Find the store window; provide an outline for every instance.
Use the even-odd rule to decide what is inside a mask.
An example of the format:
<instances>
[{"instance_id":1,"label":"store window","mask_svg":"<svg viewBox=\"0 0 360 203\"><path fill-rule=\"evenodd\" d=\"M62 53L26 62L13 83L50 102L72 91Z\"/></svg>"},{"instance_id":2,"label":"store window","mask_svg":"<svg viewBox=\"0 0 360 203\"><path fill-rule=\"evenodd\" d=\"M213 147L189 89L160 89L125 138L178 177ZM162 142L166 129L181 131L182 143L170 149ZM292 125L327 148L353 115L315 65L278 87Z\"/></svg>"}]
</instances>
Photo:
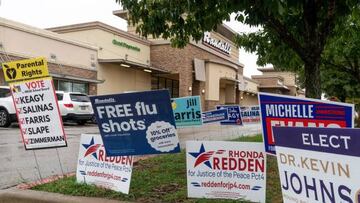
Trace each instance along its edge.
<instances>
[{"instance_id":1,"label":"store window","mask_svg":"<svg viewBox=\"0 0 360 203\"><path fill-rule=\"evenodd\" d=\"M70 81L67 81L54 79L54 85L56 90L58 90L68 92L78 92L86 94L90 93L89 92L89 84L87 83L82 83Z\"/></svg>"},{"instance_id":2,"label":"store window","mask_svg":"<svg viewBox=\"0 0 360 203\"><path fill-rule=\"evenodd\" d=\"M167 89L169 90L170 95L172 98L176 98L179 97L179 81L177 80L170 79L156 76L152 76L151 82L151 86L152 90Z\"/></svg>"}]
</instances>

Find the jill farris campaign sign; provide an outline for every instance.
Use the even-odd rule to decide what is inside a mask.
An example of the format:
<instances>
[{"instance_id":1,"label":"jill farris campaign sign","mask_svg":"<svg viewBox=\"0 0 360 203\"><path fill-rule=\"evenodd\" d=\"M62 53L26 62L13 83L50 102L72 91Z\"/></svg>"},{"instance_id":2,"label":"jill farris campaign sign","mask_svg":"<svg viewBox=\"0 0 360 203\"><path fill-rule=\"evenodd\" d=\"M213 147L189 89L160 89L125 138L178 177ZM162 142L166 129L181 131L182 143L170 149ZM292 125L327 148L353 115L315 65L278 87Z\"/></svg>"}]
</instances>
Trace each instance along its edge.
<instances>
[{"instance_id":1,"label":"jill farris campaign sign","mask_svg":"<svg viewBox=\"0 0 360 203\"><path fill-rule=\"evenodd\" d=\"M203 198L213 198L245 200L255 202L265 202L266 181L266 156L262 143L248 143L217 141L187 141L186 145L187 179L188 197Z\"/></svg>"},{"instance_id":2,"label":"jill farris campaign sign","mask_svg":"<svg viewBox=\"0 0 360 203\"><path fill-rule=\"evenodd\" d=\"M150 91L110 95L96 96L91 97L91 102L95 111L96 118L105 147L106 153L109 156L139 155L148 154L173 153L179 152L180 148L169 94L168 90L160 90L156 91Z\"/></svg>"},{"instance_id":3,"label":"jill farris campaign sign","mask_svg":"<svg viewBox=\"0 0 360 203\"><path fill-rule=\"evenodd\" d=\"M325 202L338 203L344 202L351 203L360 203L360 197L360 129L340 128L308 128L286 127L272 127L276 142L276 150L283 200L286 203L298 202L319 203Z\"/></svg>"},{"instance_id":4,"label":"jill farris campaign sign","mask_svg":"<svg viewBox=\"0 0 360 203\"><path fill-rule=\"evenodd\" d=\"M264 93L259 93L259 99L261 115L263 135L266 152L269 152L275 155L275 148L274 150L275 143L272 131L272 126L304 127L325 127L336 128L353 127L353 119L354 105L350 104L326 101L314 99L302 98Z\"/></svg>"}]
</instances>

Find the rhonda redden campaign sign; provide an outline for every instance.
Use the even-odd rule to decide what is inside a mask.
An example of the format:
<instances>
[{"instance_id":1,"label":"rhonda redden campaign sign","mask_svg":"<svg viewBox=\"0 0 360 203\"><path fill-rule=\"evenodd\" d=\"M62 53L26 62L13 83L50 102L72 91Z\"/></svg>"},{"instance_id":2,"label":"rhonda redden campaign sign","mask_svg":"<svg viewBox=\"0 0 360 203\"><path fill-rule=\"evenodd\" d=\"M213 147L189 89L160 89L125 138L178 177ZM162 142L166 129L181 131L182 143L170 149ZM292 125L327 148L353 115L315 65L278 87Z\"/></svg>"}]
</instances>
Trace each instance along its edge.
<instances>
[{"instance_id":1,"label":"rhonda redden campaign sign","mask_svg":"<svg viewBox=\"0 0 360 203\"><path fill-rule=\"evenodd\" d=\"M325 127L336 128L353 127L354 105L350 104L326 101L314 99L293 97L266 93L258 93L261 113L263 136L266 151L275 155L275 148L274 150L275 143L272 131L272 126L304 127Z\"/></svg>"},{"instance_id":2,"label":"rhonda redden campaign sign","mask_svg":"<svg viewBox=\"0 0 360 203\"><path fill-rule=\"evenodd\" d=\"M338 203L342 202L353 203L360 203L360 129L340 128L319 128L273 127L273 130L276 142L276 147L277 159L283 197L284 202L310 202L308 203L325 202Z\"/></svg>"},{"instance_id":3,"label":"rhonda redden campaign sign","mask_svg":"<svg viewBox=\"0 0 360 203\"><path fill-rule=\"evenodd\" d=\"M156 91L150 91L129 93L108 95L96 96L90 97L95 113L100 132L105 146L106 154L110 156L139 155L148 154L175 153L180 151L180 148L172 109L168 90L160 90Z\"/></svg>"},{"instance_id":4,"label":"rhonda redden campaign sign","mask_svg":"<svg viewBox=\"0 0 360 203\"><path fill-rule=\"evenodd\" d=\"M188 197L201 198L214 198L244 200L256 202L265 202L266 181L266 156L262 143L248 143L217 141L186 141L187 180Z\"/></svg>"},{"instance_id":5,"label":"rhonda redden campaign sign","mask_svg":"<svg viewBox=\"0 0 360 203\"><path fill-rule=\"evenodd\" d=\"M81 138L79 151L77 168L76 175L77 182L81 183L92 184L110 189L116 191L128 194L131 180L132 168L133 160L133 156L117 156L107 157L102 141L101 136L97 134L82 134Z\"/></svg>"}]
</instances>

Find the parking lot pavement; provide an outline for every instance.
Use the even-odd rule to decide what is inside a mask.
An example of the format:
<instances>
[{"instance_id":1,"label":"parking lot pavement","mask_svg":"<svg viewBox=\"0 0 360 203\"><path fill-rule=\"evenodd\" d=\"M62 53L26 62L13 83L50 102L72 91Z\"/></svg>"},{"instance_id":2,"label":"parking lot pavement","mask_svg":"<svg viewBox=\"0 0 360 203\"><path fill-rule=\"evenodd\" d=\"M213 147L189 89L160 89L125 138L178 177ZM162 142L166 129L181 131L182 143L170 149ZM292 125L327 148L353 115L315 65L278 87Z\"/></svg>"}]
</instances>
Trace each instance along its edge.
<instances>
[{"instance_id":1,"label":"parking lot pavement","mask_svg":"<svg viewBox=\"0 0 360 203\"><path fill-rule=\"evenodd\" d=\"M84 126L79 126L74 124L70 124L65 123L65 134L66 132L68 146L63 148L35 150L25 150L20 133L20 131L17 125L13 125L9 128L0 128L0 185L0 189L6 188L25 182L30 182L38 180L41 176L42 178L65 173L74 172L76 169L76 163L78 154L80 137L81 133L98 133L98 127L93 124L87 124Z\"/></svg>"},{"instance_id":2,"label":"parking lot pavement","mask_svg":"<svg viewBox=\"0 0 360 203\"><path fill-rule=\"evenodd\" d=\"M87 124L83 127L76 124L65 123L65 131L67 138L67 147L53 149L31 150L25 151L19 129L17 125L13 125L9 128L0 128L0 189L8 188L26 182L32 182L37 180L55 175L60 175L70 173L76 171L77 160L79 148L80 136L84 133L99 133L98 127L94 124ZM227 140L246 135L252 135L260 133L261 129L260 124L256 124L244 126L222 126L218 124L209 124L199 127L178 129L181 148L185 148L185 141L190 140Z\"/></svg>"}]
</instances>

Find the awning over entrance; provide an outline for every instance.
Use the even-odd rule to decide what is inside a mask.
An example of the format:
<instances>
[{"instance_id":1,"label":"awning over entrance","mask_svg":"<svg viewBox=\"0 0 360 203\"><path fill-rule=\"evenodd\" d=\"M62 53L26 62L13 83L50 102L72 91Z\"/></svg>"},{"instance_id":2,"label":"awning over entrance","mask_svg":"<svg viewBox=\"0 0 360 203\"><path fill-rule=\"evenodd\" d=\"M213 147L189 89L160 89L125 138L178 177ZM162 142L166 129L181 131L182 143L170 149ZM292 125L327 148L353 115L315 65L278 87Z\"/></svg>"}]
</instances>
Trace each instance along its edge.
<instances>
[{"instance_id":1,"label":"awning over entrance","mask_svg":"<svg viewBox=\"0 0 360 203\"><path fill-rule=\"evenodd\" d=\"M97 80L84 78L72 76L64 74L60 74L50 73L50 76L57 78L72 80L74 80L84 82L95 83L99 84L104 82L104 80Z\"/></svg>"},{"instance_id":2,"label":"awning over entrance","mask_svg":"<svg viewBox=\"0 0 360 203\"><path fill-rule=\"evenodd\" d=\"M170 73L170 71L165 70L157 68L152 66L148 66L143 64L123 59L98 59L98 62L101 63L107 63L118 64L123 67L126 68L132 68L138 70L142 70L146 72L158 74L163 73Z\"/></svg>"}]
</instances>

